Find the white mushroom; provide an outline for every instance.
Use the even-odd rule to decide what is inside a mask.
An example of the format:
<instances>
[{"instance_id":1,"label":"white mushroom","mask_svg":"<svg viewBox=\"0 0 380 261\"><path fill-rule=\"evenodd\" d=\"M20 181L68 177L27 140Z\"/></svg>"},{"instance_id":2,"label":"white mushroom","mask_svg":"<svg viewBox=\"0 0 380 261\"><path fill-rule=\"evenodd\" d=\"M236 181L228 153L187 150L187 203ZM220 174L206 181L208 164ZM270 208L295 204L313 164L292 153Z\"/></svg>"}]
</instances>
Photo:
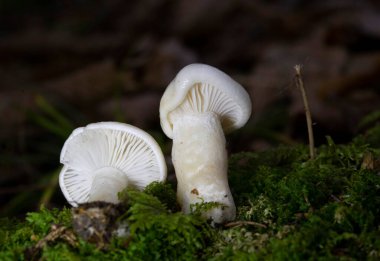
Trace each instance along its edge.
<instances>
[{"instance_id":1,"label":"white mushroom","mask_svg":"<svg viewBox=\"0 0 380 261\"><path fill-rule=\"evenodd\" d=\"M251 100L244 88L224 73L213 67L202 64L191 64L181 70L167 88L160 102L160 115L161 125L166 135L173 140L172 157L178 182L177 197L184 213L190 213L190 206L198 202L217 202L224 206L209 210L204 216L213 219L214 222L219 223L235 219L236 213L235 205L229 188L227 176L227 156L224 133L230 132L243 126L249 119L251 112Z\"/></svg>"},{"instance_id":2,"label":"white mushroom","mask_svg":"<svg viewBox=\"0 0 380 261\"><path fill-rule=\"evenodd\" d=\"M59 177L59 183L64 196L71 205L76 206L82 203L94 201L104 201L114 203L118 203L117 193L127 187L142 189L150 183L154 181L164 181L166 178L166 164L161 149L155 140L147 133L133 126L126 124L114 122L99 122L75 129L66 141L61 152L60 161L64 165Z\"/></svg>"}]
</instances>

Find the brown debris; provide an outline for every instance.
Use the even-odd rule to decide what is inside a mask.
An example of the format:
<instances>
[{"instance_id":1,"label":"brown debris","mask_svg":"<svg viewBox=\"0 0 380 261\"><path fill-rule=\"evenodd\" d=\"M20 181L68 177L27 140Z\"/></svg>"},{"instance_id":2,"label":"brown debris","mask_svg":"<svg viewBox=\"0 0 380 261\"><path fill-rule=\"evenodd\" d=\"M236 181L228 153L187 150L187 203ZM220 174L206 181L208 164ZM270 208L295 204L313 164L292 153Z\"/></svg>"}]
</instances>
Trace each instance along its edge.
<instances>
[{"instance_id":1,"label":"brown debris","mask_svg":"<svg viewBox=\"0 0 380 261\"><path fill-rule=\"evenodd\" d=\"M191 194L199 195L199 193L197 189L195 188L191 190Z\"/></svg>"},{"instance_id":2,"label":"brown debris","mask_svg":"<svg viewBox=\"0 0 380 261\"><path fill-rule=\"evenodd\" d=\"M50 232L43 238L38 241L35 246L34 246L30 248L26 249L25 255L28 260L34 260L38 259L39 254L42 249L47 245L51 243L53 243L59 240L63 241L66 243L70 246L76 248L78 243L77 239L72 230L69 229L63 226L58 226L60 225L52 224L51 227ZM32 240L36 240L35 236L32 236Z\"/></svg>"},{"instance_id":3,"label":"brown debris","mask_svg":"<svg viewBox=\"0 0 380 261\"><path fill-rule=\"evenodd\" d=\"M102 202L93 202L89 203L82 204L78 207L72 209L73 219L73 229L78 236L89 242L96 244L100 248L104 248L110 241L112 234L116 230L118 226L116 220L122 213L121 206L110 203Z\"/></svg>"}]
</instances>

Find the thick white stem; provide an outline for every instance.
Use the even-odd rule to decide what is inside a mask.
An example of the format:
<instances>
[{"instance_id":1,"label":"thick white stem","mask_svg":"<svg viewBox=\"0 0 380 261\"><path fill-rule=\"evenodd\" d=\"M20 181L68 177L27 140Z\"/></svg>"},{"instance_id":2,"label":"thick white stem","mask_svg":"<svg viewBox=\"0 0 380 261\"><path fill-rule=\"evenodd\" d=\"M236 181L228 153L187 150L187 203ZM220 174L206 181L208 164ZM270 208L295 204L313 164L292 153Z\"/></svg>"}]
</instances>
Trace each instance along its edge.
<instances>
[{"instance_id":1,"label":"thick white stem","mask_svg":"<svg viewBox=\"0 0 380 261\"><path fill-rule=\"evenodd\" d=\"M221 223L235 219L236 213L235 205L229 188L227 176L227 154L225 146L225 137L218 116L211 112L205 113L189 113L180 115L176 113L172 114L173 130L173 141L172 158L176 173L178 184L177 197L184 213L190 213L190 205L199 202L217 202L221 204L221 207L214 208L203 214L208 218L212 218L214 222Z\"/></svg>"},{"instance_id":2,"label":"thick white stem","mask_svg":"<svg viewBox=\"0 0 380 261\"><path fill-rule=\"evenodd\" d=\"M128 181L125 175L120 171L112 167L106 167L98 170L94 173L94 179L91 188L88 202L97 201L103 201L111 203L119 203L117 194L128 186Z\"/></svg>"}]
</instances>

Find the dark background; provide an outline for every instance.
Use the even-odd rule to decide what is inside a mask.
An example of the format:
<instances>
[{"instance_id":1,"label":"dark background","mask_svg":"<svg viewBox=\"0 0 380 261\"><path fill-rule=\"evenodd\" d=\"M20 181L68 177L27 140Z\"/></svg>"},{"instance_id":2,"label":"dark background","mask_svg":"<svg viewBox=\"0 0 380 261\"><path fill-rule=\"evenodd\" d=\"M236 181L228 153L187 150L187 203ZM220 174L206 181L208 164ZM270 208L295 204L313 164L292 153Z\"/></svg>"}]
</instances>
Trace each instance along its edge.
<instances>
[{"instance_id":1,"label":"dark background","mask_svg":"<svg viewBox=\"0 0 380 261\"><path fill-rule=\"evenodd\" d=\"M170 163L171 141L163 135L159 125L158 109L161 96L170 81L183 66L196 62L207 63L224 71L247 88L253 102L253 114L249 123L242 129L228 136L228 152L265 150L283 144L307 143L307 134L301 94L294 84L294 65L301 64L314 122L316 145L324 143L327 134L337 143L347 142L362 131L360 123L364 116L380 108L380 1L358 0L307 1L191 0L98 1L82 0L71 1L45 0L0 0L0 215L17 216L38 208L41 203L55 208L66 204L57 184L59 169L59 153L66 138L74 128L98 121L120 121L135 125L151 133L159 142L168 158L169 171L173 173Z\"/></svg>"}]
</instances>

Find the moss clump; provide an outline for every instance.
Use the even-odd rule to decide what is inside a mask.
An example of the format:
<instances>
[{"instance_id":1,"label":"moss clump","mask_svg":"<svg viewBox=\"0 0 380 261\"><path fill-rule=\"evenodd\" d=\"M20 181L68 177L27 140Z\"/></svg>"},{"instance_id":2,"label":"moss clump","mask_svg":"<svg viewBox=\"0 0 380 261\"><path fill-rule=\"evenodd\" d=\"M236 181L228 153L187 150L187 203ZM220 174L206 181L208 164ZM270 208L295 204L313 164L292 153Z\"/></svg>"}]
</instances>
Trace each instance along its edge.
<instances>
[{"instance_id":1,"label":"moss clump","mask_svg":"<svg viewBox=\"0 0 380 261\"><path fill-rule=\"evenodd\" d=\"M267 225L266 229L261 227L237 228L233 230L222 231L214 246L210 248L216 260L224 260L232 257L243 259L298 260L323 258L332 259L380 259L380 222L378 218L380 213L380 169L374 164L362 164L366 156L375 161L379 158L379 149L371 148L363 142L365 138L361 137L347 145L336 145L329 137L327 144L318 149L317 157L314 161L307 160L307 147L280 148L260 153L241 153L232 157L230 167L230 182L238 208L238 220L253 221Z\"/></svg>"},{"instance_id":2,"label":"moss clump","mask_svg":"<svg viewBox=\"0 0 380 261\"><path fill-rule=\"evenodd\" d=\"M53 224L60 224L64 226L71 226L71 213L69 209L65 208L62 210L55 209L49 210L41 208L40 212L28 213L24 222L20 222L6 218L0 219L0 260L23 260L25 256L24 254L27 249L33 246L47 234Z\"/></svg>"},{"instance_id":3,"label":"moss clump","mask_svg":"<svg viewBox=\"0 0 380 261\"><path fill-rule=\"evenodd\" d=\"M143 192L127 190L121 193L125 210L117 220L124 230L122 237L113 236L108 244L101 247L77 237L73 239L69 237L72 230L71 211L67 209L60 210L47 210L43 208L38 212L28 214L25 221L16 221L5 219L0 220L0 260L30 259L27 250L34 250L45 239L45 244L34 252L33 258L60 260L74 260L78 259L103 260L251 260L358 259L378 260L380 256L380 149L367 142L375 140L370 134L376 131L367 131L366 135L358 137L350 144L337 145L328 137L326 144L317 149L317 156L315 160L308 160L308 148L304 146L282 147L261 153L242 153L231 156L229 170L230 185L237 206L238 216L236 221L213 229L206 221L201 219L202 209L206 210L214 206L207 203L194 206L198 211L192 215L185 215L179 212L175 198L175 192L169 184L153 183ZM51 240L53 231L52 223L64 232Z\"/></svg>"},{"instance_id":4,"label":"moss clump","mask_svg":"<svg viewBox=\"0 0 380 261\"><path fill-rule=\"evenodd\" d=\"M199 216L189 215L185 215L179 212L171 214L167 209L157 198L147 194L134 191L129 191L129 201L131 205L128 211L128 216L127 220L130 226L131 240L128 246L128 256L135 259L148 260L195 260L199 258L203 250L210 235L210 228Z\"/></svg>"},{"instance_id":5,"label":"moss clump","mask_svg":"<svg viewBox=\"0 0 380 261\"><path fill-rule=\"evenodd\" d=\"M197 215L185 215L180 212L173 213L165 206L175 198L175 192L168 184L156 183L149 186L146 192L141 192L130 190L125 190L121 194L124 199L124 206L128 210L121 214L117 221L120 225L120 230L124 230L121 236L114 236L109 244L104 246L103 242L88 242L76 235L75 238L67 239L69 235L73 234L72 221L72 213L85 211L81 206L74 212L67 209L60 211L56 209L50 211L44 208L37 212L27 214L26 221L20 222L12 221L5 219L1 219L0 242L0 260L46 259L51 260L81 260L85 259L96 260L174 260L196 260L202 255L212 235L210 226ZM102 208L102 204L93 203L94 207ZM59 230L51 226L54 225L65 230ZM164 200L160 202L159 198Z\"/></svg>"},{"instance_id":6,"label":"moss clump","mask_svg":"<svg viewBox=\"0 0 380 261\"><path fill-rule=\"evenodd\" d=\"M153 182L147 186L144 190L144 192L148 194L158 198L170 211L175 212L179 211L180 209L179 205L177 203L176 198L176 194L172 187L173 186L169 183L162 183L155 181L157 182Z\"/></svg>"},{"instance_id":7,"label":"moss clump","mask_svg":"<svg viewBox=\"0 0 380 261\"><path fill-rule=\"evenodd\" d=\"M366 141L364 142L370 145L370 146L379 148L380 146L380 110L378 110L371 113L362 119L363 120L359 123L358 128L364 132L364 136L359 136L357 139Z\"/></svg>"}]
</instances>

